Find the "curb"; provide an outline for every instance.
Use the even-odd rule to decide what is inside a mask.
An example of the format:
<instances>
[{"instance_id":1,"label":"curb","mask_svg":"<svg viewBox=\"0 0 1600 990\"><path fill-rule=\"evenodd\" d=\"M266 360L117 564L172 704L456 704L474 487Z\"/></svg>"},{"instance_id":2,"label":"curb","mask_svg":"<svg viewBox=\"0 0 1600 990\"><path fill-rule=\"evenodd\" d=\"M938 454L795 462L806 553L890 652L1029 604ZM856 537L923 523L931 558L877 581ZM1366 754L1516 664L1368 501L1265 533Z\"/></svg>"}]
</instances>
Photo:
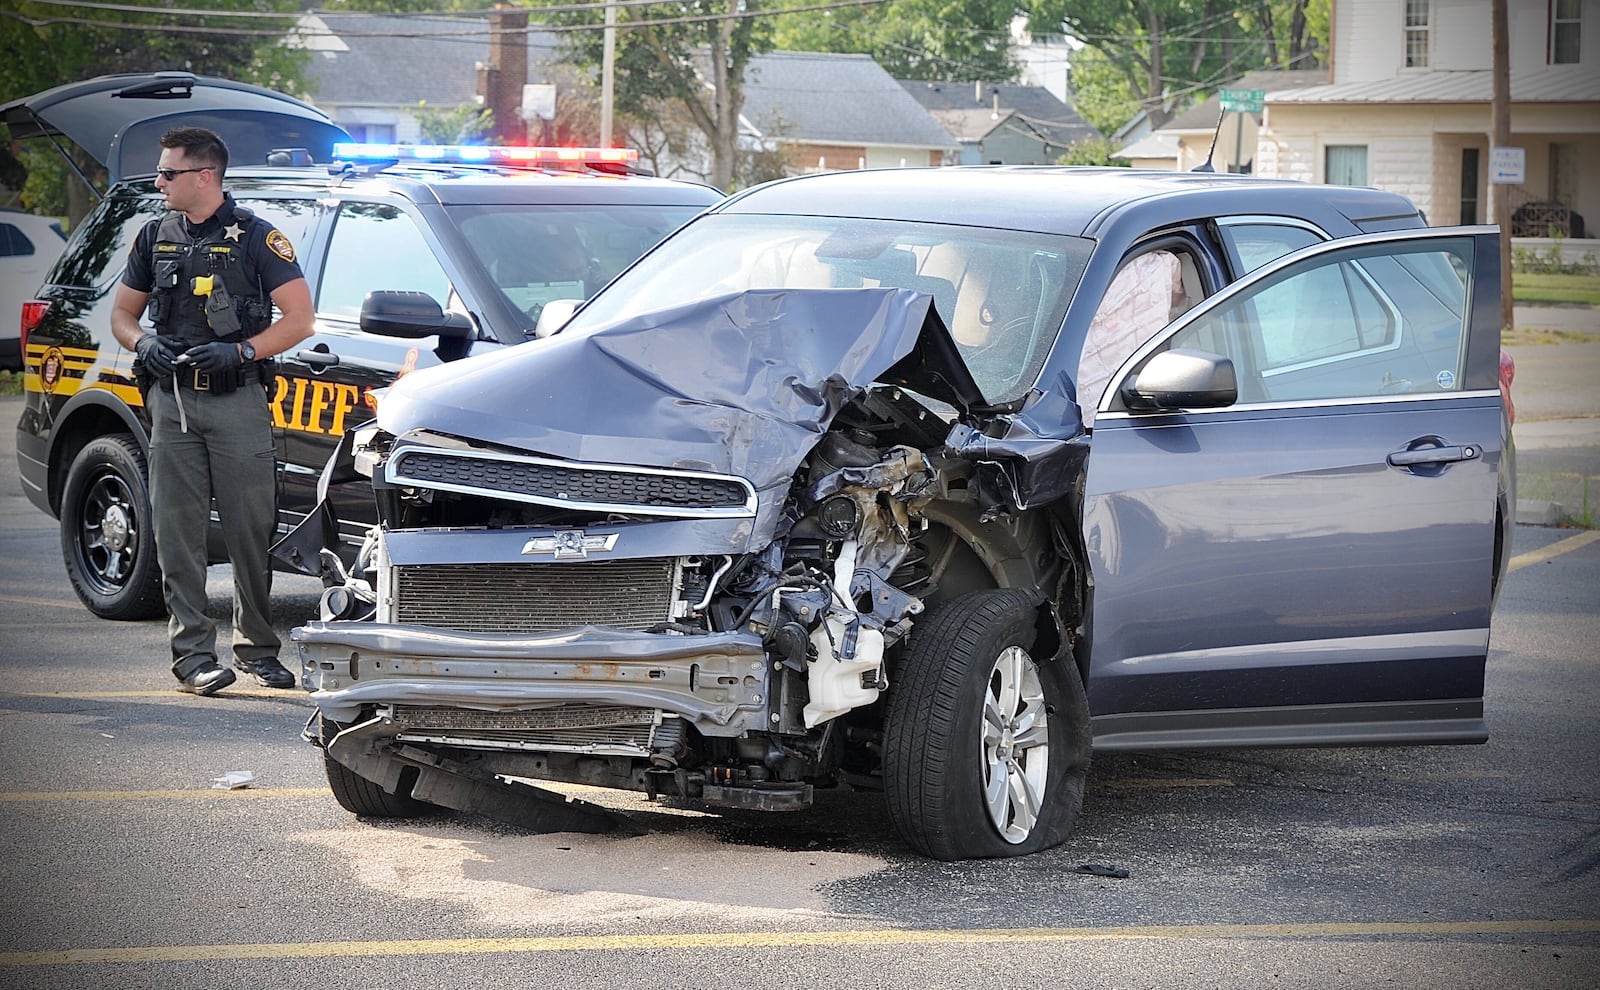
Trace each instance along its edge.
<instances>
[{"instance_id":1,"label":"curb","mask_svg":"<svg viewBox=\"0 0 1600 990\"><path fill-rule=\"evenodd\" d=\"M1556 527L1566 525L1572 521L1564 506L1557 502L1528 499L1518 499L1516 506L1516 523L1520 525L1530 525Z\"/></svg>"}]
</instances>

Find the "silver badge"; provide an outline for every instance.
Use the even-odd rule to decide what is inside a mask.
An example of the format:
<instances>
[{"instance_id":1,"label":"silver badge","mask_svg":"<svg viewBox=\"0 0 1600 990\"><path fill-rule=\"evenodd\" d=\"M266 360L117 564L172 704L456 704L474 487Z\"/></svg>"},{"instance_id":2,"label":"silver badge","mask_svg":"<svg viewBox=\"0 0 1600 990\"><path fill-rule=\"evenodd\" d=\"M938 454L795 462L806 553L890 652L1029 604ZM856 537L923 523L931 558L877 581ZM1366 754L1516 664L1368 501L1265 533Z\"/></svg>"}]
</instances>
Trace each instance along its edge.
<instances>
[{"instance_id":1,"label":"silver badge","mask_svg":"<svg viewBox=\"0 0 1600 990\"><path fill-rule=\"evenodd\" d=\"M551 554L556 558L585 558L592 552L609 552L614 548L619 534L589 535L582 530L565 530L548 536L530 538L521 550L522 554Z\"/></svg>"}]
</instances>

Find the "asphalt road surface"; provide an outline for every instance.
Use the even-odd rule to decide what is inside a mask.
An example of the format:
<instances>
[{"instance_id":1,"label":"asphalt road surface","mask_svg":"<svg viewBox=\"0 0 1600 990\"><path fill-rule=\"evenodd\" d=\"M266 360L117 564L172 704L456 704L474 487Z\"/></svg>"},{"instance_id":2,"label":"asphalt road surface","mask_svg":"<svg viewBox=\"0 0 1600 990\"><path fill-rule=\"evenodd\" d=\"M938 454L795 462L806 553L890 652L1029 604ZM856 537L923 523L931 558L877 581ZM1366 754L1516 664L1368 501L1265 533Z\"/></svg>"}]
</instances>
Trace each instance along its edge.
<instances>
[{"instance_id":1,"label":"asphalt road surface","mask_svg":"<svg viewBox=\"0 0 1600 990\"><path fill-rule=\"evenodd\" d=\"M1081 827L1061 848L1020 860L942 864L916 858L892 834L880 795L838 791L798 814L715 813L590 790L581 796L624 809L649 829L645 836L529 835L477 818L358 822L327 795L317 751L299 739L310 705L301 693L242 686L207 700L177 693L164 658L164 622L105 623L79 607L63 574L54 522L22 499L11 465L18 399L0 399L0 940L0 987L406 987L1040 987L1593 988L1600 965L1600 532L1519 527L1516 564L1498 609L1487 678L1491 741L1484 746L1101 757L1093 770ZM314 614L315 583L281 579L274 617L284 631ZM212 569L212 611L228 616L228 572ZM244 769L255 774L250 788L213 790L213 779ZM1086 863L1124 868L1125 880L1077 872Z\"/></svg>"}]
</instances>

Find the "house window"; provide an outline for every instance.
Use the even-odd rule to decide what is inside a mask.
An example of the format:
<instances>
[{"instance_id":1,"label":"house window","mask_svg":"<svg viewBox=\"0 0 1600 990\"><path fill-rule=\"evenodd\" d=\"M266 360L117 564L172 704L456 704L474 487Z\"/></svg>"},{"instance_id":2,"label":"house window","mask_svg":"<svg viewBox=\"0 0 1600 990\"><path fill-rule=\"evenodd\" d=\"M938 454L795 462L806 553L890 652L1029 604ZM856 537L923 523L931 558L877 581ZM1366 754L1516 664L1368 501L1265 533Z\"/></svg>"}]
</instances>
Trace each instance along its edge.
<instances>
[{"instance_id":1,"label":"house window","mask_svg":"<svg viewBox=\"0 0 1600 990\"><path fill-rule=\"evenodd\" d=\"M1580 58L1581 0L1551 0L1550 55L1549 60L1551 64L1579 64Z\"/></svg>"},{"instance_id":2,"label":"house window","mask_svg":"<svg viewBox=\"0 0 1600 990\"><path fill-rule=\"evenodd\" d=\"M391 144L395 142L396 136L395 124L343 124L353 141L360 143L378 143Z\"/></svg>"},{"instance_id":3,"label":"house window","mask_svg":"<svg viewBox=\"0 0 1600 990\"><path fill-rule=\"evenodd\" d=\"M1330 145L1325 148L1325 183L1330 184L1361 186L1367 186L1367 145Z\"/></svg>"},{"instance_id":4,"label":"house window","mask_svg":"<svg viewBox=\"0 0 1600 990\"><path fill-rule=\"evenodd\" d=\"M1426 68L1429 64L1429 8L1431 0L1406 0L1404 20L1405 64L1406 68Z\"/></svg>"},{"instance_id":5,"label":"house window","mask_svg":"<svg viewBox=\"0 0 1600 990\"><path fill-rule=\"evenodd\" d=\"M1462 153L1460 204L1460 224L1465 225L1478 224L1480 150L1476 148L1465 148Z\"/></svg>"}]
</instances>

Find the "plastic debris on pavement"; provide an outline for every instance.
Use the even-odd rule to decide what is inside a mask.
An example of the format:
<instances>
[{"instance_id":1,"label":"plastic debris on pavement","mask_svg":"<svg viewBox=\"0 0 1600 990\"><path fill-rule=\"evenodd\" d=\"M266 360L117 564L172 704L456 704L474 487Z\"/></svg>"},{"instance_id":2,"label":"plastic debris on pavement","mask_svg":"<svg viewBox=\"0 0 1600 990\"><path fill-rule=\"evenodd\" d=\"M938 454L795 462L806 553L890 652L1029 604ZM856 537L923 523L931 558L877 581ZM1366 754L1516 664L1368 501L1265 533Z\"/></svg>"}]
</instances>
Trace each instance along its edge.
<instances>
[{"instance_id":1,"label":"plastic debris on pavement","mask_svg":"<svg viewBox=\"0 0 1600 990\"><path fill-rule=\"evenodd\" d=\"M247 770L226 771L222 776L213 778L212 789L228 790L246 788L252 785L255 779L253 771Z\"/></svg>"}]
</instances>

